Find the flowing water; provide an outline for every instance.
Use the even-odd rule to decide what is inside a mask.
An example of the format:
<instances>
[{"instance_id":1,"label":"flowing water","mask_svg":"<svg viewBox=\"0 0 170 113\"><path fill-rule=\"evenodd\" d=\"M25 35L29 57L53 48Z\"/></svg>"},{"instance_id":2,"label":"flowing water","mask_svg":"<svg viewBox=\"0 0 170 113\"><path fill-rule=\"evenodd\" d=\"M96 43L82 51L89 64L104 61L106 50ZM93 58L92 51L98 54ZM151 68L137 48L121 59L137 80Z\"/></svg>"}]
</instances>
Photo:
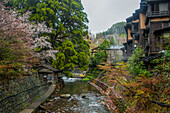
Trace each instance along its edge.
<instances>
[{"instance_id":1,"label":"flowing water","mask_svg":"<svg viewBox=\"0 0 170 113\"><path fill-rule=\"evenodd\" d=\"M102 95L96 89L90 85L81 81L80 79L72 78L66 78L64 77L63 79L65 83L65 85L63 89L59 92L55 92L51 97L51 98L46 101L41 107L41 109L39 109L37 113L47 112L52 113L110 113L106 106L105 105ZM69 94L72 96L68 98L60 98L60 94L61 96L63 94Z\"/></svg>"}]
</instances>

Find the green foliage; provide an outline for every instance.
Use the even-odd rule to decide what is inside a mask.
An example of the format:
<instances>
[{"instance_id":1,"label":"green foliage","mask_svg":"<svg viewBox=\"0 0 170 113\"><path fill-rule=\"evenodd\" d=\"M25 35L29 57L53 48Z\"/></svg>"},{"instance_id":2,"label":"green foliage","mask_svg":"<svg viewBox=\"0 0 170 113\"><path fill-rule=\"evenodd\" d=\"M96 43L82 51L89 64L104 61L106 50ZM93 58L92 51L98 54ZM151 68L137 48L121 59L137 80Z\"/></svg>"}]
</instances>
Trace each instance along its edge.
<instances>
[{"instance_id":1,"label":"green foliage","mask_svg":"<svg viewBox=\"0 0 170 113\"><path fill-rule=\"evenodd\" d=\"M6 39L0 36L0 44L1 42L0 49L0 79L2 80L13 79L18 76L20 76L24 73L22 65L24 65L24 59L25 55L23 51L22 52L21 48L17 48L16 46L21 46L19 40L18 42L14 39L12 38ZM23 49L24 51L24 48Z\"/></svg>"},{"instance_id":2,"label":"green foliage","mask_svg":"<svg viewBox=\"0 0 170 113\"><path fill-rule=\"evenodd\" d=\"M88 29L87 22L88 24L87 14L83 11L84 9L81 0L42 0L44 1L36 0L12 0L13 4L13 7L23 13L24 12L29 10L33 12L32 13L29 19L31 21L35 21L33 22L39 23L46 22L44 23L48 26L46 27L52 28L52 33L41 33L42 35L47 34L50 38L49 42L51 43L53 48L58 50L59 51L56 55L56 59L55 61L54 59L52 64L55 68L59 68L61 70L71 70L75 67L77 67L82 70L86 70L88 66L89 62L89 57L90 53L89 49L90 49L89 43L82 38L88 36ZM40 48L36 48L36 52L40 50Z\"/></svg>"},{"instance_id":3,"label":"green foliage","mask_svg":"<svg viewBox=\"0 0 170 113\"><path fill-rule=\"evenodd\" d=\"M68 77L73 77L73 74L68 71L65 71L64 74Z\"/></svg>"},{"instance_id":4,"label":"green foliage","mask_svg":"<svg viewBox=\"0 0 170 113\"><path fill-rule=\"evenodd\" d=\"M114 37L112 36L110 40L110 45L118 45L118 44Z\"/></svg>"},{"instance_id":5,"label":"green foliage","mask_svg":"<svg viewBox=\"0 0 170 113\"><path fill-rule=\"evenodd\" d=\"M169 111L165 108L161 106L158 106L158 105L151 102L152 100L163 103L167 105L169 105L169 92L168 94L170 83L169 85L170 78L169 80L170 62L170 57L169 52L170 54L169 47L170 47L168 43L163 49L165 50L165 52L162 56L162 57L155 59L152 61L152 65L155 65L153 69L149 71L145 69L144 65L143 64L141 60L140 62L140 58L143 57L143 50L139 48L136 49L134 53L129 59L128 64L128 68L127 68L131 75L127 77L127 75L123 74L122 74L124 79L120 79L119 77L118 81L121 81L121 85L123 85L125 87L123 95L126 96L127 100L128 103L129 101L129 105L130 105L127 112L131 111L134 107L135 109L135 113L136 111L151 112L165 112ZM119 72L123 73L123 69Z\"/></svg>"},{"instance_id":6,"label":"green foliage","mask_svg":"<svg viewBox=\"0 0 170 113\"><path fill-rule=\"evenodd\" d=\"M0 51L1 49L0 54L0 59L1 61L6 59L9 60L13 59L14 58L15 59L13 55L12 56L13 53L11 49L11 47L8 41L3 40L2 36L1 38L0 36L0 44L1 42Z\"/></svg>"},{"instance_id":7,"label":"green foliage","mask_svg":"<svg viewBox=\"0 0 170 113\"><path fill-rule=\"evenodd\" d=\"M87 70L89 62L88 58L89 60L89 56L86 54L84 53L86 52L81 52L77 55L78 59L78 67L80 67L80 69L84 71Z\"/></svg>"},{"instance_id":8,"label":"green foliage","mask_svg":"<svg viewBox=\"0 0 170 113\"><path fill-rule=\"evenodd\" d=\"M97 33L96 35L96 39L99 39L104 37L103 33Z\"/></svg>"},{"instance_id":9,"label":"green foliage","mask_svg":"<svg viewBox=\"0 0 170 113\"><path fill-rule=\"evenodd\" d=\"M6 2L6 6L11 6L9 7L15 8L21 13L23 13L27 11L27 10L31 10L36 7L36 4L41 1L39 0L9 0L7 4Z\"/></svg>"},{"instance_id":10,"label":"green foliage","mask_svg":"<svg viewBox=\"0 0 170 113\"><path fill-rule=\"evenodd\" d=\"M126 34L119 34L119 37L126 37Z\"/></svg>"},{"instance_id":11,"label":"green foliage","mask_svg":"<svg viewBox=\"0 0 170 113\"><path fill-rule=\"evenodd\" d=\"M143 61L140 61L141 57L144 57L144 51L141 47L137 47L133 52L133 54L128 60L128 64L127 68L130 74L136 75L140 76L140 74L144 74L148 76L149 76L149 73L146 69L144 65Z\"/></svg>"},{"instance_id":12,"label":"green foliage","mask_svg":"<svg viewBox=\"0 0 170 113\"><path fill-rule=\"evenodd\" d=\"M156 64L155 68L154 66L154 71L160 74L167 75L168 77L170 70L170 52L168 49L162 56L161 58L156 59L151 62L154 64Z\"/></svg>"},{"instance_id":13,"label":"green foliage","mask_svg":"<svg viewBox=\"0 0 170 113\"><path fill-rule=\"evenodd\" d=\"M84 81L94 81L92 80L96 78L96 77L90 74L87 74L83 80Z\"/></svg>"},{"instance_id":14,"label":"green foliage","mask_svg":"<svg viewBox=\"0 0 170 113\"><path fill-rule=\"evenodd\" d=\"M84 78L82 81L86 82L90 80L89 78Z\"/></svg>"},{"instance_id":15,"label":"green foliage","mask_svg":"<svg viewBox=\"0 0 170 113\"><path fill-rule=\"evenodd\" d=\"M169 76L170 68L170 44L168 44L164 46L163 44L164 47L163 48L165 51L163 55L159 58L155 59L152 61L150 62L153 63L155 65L157 66L155 66L153 71L157 73L158 74L164 75L165 76Z\"/></svg>"},{"instance_id":16,"label":"green foliage","mask_svg":"<svg viewBox=\"0 0 170 113\"><path fill-rule=\"evenodd\" d=\"M90 67L88 71L89 72L88 77L93 77L91 78L90 79L90 80L95 78L103 76L102 75L102 71L97 68L97 65L99 65L104 62L106 62L108 53L107 53L106 49L110 47L110 43L105 39L99 46L98 51L97 49L97 53L95 53L94 58L92 55L91 60L89 67L90 65Z\"/></svg>"},{"instance_id":17,"label":"green foliage","mask_svg":"<svg viewBox=\"0 0 170 113\"><path fill-rule=\"evenodd\" d=\"M107 31L101 32L96 34L96 39L98 39L102 38L107 35L118 34L119 34L120 37L126 37L126 33L124 27L126 24L126 22L118 22L120 23L113 24L111 28L110 27Z\"/></svg>"},{"instance_id":18,"label":"green foliage","mask_svg":"<svg viewBox=\"0 0 170 113\"><path fill-rule=\"evenodd\" d=\"M107 53L106 49L110 47L110 43L105 39L99 46L99 50L98 48L97 53L95 53L95 55L93 59L93 63L92 61L93 64L91 65L96 66L103 62L106 62L108 53Z\"/></svg>"},{"instance_id":19,"label":"green foliage","mask_svg":"<svg viewBox=\"0 0 170 113\"><path fill-rule=\"evenodd\" d=\"M162 56L162 57L154 59L151 63L156 66L151 70L146 70L146 68L144 64L141 60L144 56L144 51L143 49L139 47L134 51L133 55L129 58L127 63L121 62L122 63L117 63L116 66L112 66L107 64L98 65L98 70L103 70L104 74L100 79L101 80L105 82L113 88L115 96L112 101L115 105L118 113L119 112L136 113L136 112L149 113L162 112L166 113L169 109L165 107L156 104L152 102L153 100L166 105L170 105L169 97L170 77L169 78L170 72L170 44L166 44L165 46L162 46L165 51L165 52Z\"/></svg>"},{"instance_id":20,"label":"green foliage","mask_svg":"<svg viewBox=\"0 0 170 113\"><path fill-rule=\"evenodd\" d=\"M110 28L105 32L102 33L106 35L117 34L126 34L124 27L126 24L126 22L118 22L120 23L113 24L111 28Z\"/></svg>"},{"instance_id":21,"label":"green foliage","mask_svg":"<svg viewBox=\"0 0 170 113\"><path fill-rule=\"evenodd\" d=\"M36 52L40 52L42 49L43 48L37 47L33 50Z\"/></svg>"},{"instance_id":22,"label":"green foliage","mask_svg":"<svg viewBox=\"0 0 170 113\"><path fill-rule=\"evenodd\" d=\"M105 39L99 46L99 50L98 48L99 51L104 51L106 54L106 49L110 47L110 43Z\"/></svg>"},{"instance_id":23,"label":"green foliage","mask_svg":"<svg viewBox=\"0 0 170 113\"><path fill-rule=\"evenodd\" d=\"M67 70L71 70L75 68L73 67L77 66L74 64L78 63L77 58L77 52L75 51L73 43L69 40L66 39L57 49L59 51L56 55L56 59L57 58L55 61L54 59L52 64L54 67L59 69L62 70L66 69Z\"/></svg>"},{"instance_id":24,"label":"green foliage","mask_svg":"<svg viewBox=\"0 0 170 113\"><path fill-rule=\"evenodd\" d=\"M56 49L59 51L56 55L56 60L53 60L53 61L52 65L56 68L60 69L61 70L72 70L76 67L80 69L81 70L87 70L89 62L88 57L88 53L84 51L86 51L86 49L82 50L80 46L79 50L80 49L77 53L75 45L69 40L65 39L65 41Z\"/></svg>"},{"instance_id":25,"label":"green foliage","mask_svg":"<svg viewBox=\"0 0 170 113\"><path fill-rule=\"evenodd\" d=\"M57 39L62 39L68 37L69 37L72 39L80 37L79 38L81 39L85 34L87 37L87 32L86 32L88 28L86 24L88 21L86 13L83 12L83 7L81 3L81 1L71 0L65 0L61 1L57 0L44 0L44 2L39 2L36 4L36 8L33 9L34 13L33 12L30 18L30 20L31 20L39 22L46 22L46 25L49 27L53 28L53 35L51 40L53 41ZM54 43L53 46L55 46Z\"/></svg>"}]
</instances>

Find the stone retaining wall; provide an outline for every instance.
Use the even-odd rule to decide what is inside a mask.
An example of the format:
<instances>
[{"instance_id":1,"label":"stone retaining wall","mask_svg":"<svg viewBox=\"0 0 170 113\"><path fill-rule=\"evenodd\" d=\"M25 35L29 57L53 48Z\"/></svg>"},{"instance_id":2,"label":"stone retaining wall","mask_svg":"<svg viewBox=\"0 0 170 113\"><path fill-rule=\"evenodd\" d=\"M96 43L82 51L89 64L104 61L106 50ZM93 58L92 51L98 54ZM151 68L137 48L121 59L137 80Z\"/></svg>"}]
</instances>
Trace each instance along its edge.
<instances>
[{"instance_id":1,"label":"stone retaining wall","mask_svg":"<svg viewBox=\"0 0 170 113\"><path fill-rule=\"evenodd\" d=\"M23 79L12 80L8 82L4 83L0 83L0 113L17 113L19 112L30 105L30 104L36 100L41 96L48 90L49 84L48 84L45 82L44 82L37 77L35 76L29 76L31 77L21 78Z\"/></svg>"}]
</instances>

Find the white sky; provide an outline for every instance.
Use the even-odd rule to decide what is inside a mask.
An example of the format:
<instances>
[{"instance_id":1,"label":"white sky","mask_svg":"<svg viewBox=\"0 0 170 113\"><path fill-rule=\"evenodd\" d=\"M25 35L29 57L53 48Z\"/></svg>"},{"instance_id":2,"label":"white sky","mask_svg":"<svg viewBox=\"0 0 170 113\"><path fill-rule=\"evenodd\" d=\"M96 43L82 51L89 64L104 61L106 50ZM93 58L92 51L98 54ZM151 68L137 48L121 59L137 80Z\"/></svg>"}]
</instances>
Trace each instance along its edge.
<instances>
[{"instance_id":1,"label":"white sky","mask_svg":"<svg viewBox=\"0 0 170 113\"><path fill-rule=\"evenodd\" d=\"M87 13L89 21L89 29L92 33L96 33L105 31L109 28L115 23L123 21L125 21L126 18L131 16L135 11L135 10L139 8L141 0L82 0L82 3L84 7L86 13Z\"/></svg>"}]
</instances>

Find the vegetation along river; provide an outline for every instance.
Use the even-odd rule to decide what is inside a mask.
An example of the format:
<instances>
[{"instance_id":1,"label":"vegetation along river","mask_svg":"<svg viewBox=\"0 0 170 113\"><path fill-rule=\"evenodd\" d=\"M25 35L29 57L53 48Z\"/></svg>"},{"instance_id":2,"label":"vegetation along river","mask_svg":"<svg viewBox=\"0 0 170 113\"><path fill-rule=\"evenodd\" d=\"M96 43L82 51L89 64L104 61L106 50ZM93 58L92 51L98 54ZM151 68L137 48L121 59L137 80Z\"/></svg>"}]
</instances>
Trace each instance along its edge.
<instances>
[{"instance_id":1,"label":"vegetation along river","mask_svg":"<svg viewBox=\"0 0 170 113\"><path fill-rule=\"evenodd\" d=\"M40 106L40 109L36 112L39 113L110 113L110 112L106 106L105 106L103 98L99 91L92 86L87 83L83 82L79 79L75 78L66 78L64 77L63 79L65 83L65 85L61 91L59 92L55 92L44 104ZM67 95L62 95L65 94Z\"/></svg>"}]
</instances>

